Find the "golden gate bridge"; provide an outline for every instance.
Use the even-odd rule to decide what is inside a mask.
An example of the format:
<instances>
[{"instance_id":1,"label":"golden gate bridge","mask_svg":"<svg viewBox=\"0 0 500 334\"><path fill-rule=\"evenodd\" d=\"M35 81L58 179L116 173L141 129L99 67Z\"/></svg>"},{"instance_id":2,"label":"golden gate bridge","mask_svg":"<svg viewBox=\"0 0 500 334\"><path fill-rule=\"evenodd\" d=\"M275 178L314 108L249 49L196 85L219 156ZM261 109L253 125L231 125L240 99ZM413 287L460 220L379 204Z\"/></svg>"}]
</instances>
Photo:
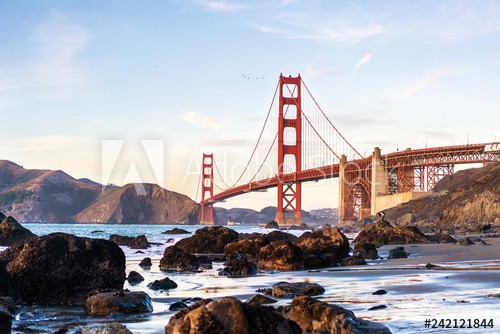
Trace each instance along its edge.
<instances>
[{"instance_id":1,"label":"golden gate bridge","mask_svg":"<svg viewBox=\"0 0 500 334\"><path fill-rule=\"evenodd\" d=\"M500 142L415 149L409 149L383 155L377 146L370 157L363 157L338 130L319 105L300 76L294 77L280 75L268 112L256 143L240 175L232 183L224 179L213 154L203 154L201 173L200 223L209 225L214 223L213 204L245 193L264 191L269 188L277 187L277 209L276 220L279 225L296 225L302 223L302 183L330 178L339 178L339 221L357 220L404 201L424 195L442 178L453 173L455 164L483 163L500 161ZM265 157L259 162L259 156Z\"/></svg>"}]
</instances>

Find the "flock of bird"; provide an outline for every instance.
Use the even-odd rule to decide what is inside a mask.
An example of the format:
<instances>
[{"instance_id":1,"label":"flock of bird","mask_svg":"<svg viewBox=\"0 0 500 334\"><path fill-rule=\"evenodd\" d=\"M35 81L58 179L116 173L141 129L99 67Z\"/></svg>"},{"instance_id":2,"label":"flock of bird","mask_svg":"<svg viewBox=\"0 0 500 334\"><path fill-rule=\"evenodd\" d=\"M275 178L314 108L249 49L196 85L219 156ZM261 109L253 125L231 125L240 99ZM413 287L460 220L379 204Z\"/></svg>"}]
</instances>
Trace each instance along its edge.
<instances>
[{"instance_id":1,"label":"flock of bird","mask_svg":"<svg viewBox=\"0 0 500 334\"><path fill-rule=\"evenodd\" d=\"M244 74L242 74L242 77L246 79L253 79L252 77L248 76L247 76ZM263 76L261 77L255 77L256 80L262 79L262 80L266 78Z\"/></svg>"}]
</instances>

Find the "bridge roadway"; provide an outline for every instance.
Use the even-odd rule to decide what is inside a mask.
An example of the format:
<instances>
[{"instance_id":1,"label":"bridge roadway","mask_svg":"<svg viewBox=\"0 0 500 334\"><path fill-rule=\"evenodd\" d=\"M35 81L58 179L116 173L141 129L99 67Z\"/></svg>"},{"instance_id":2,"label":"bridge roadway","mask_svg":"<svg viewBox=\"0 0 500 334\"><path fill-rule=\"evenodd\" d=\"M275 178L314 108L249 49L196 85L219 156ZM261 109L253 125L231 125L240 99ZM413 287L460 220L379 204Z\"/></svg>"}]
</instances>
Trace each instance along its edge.
<instances>
[{"instance_id":1,"label":"bridge roadway","mask_svg":"<svg viewBox=\"0 0 500 334\"><path fill-rule=\"evenodd\" d=\"M386 163L386 169L395 168L399 166L412 167L446 164L457 164L480 163L495 161L500 161L500 143L484 143L482 144L476 144L419 149L413 150L409 149L382 155L381 158ZM339 176L340 168L340 164L334 164L281 175L284 183L289 183L313 181L337 177ZM263 179L225 190L216 194L204 203L213 203L220 202L232 197L255 191L260 191L277 186L278 182L278 176ZM367 169L371 169L371 156L369 157L355 160L347 161L345 168L351 170L358 170L361 174ZM488 148L494 148L494 150L488 150Z\"/></svg>"}]
</instances>

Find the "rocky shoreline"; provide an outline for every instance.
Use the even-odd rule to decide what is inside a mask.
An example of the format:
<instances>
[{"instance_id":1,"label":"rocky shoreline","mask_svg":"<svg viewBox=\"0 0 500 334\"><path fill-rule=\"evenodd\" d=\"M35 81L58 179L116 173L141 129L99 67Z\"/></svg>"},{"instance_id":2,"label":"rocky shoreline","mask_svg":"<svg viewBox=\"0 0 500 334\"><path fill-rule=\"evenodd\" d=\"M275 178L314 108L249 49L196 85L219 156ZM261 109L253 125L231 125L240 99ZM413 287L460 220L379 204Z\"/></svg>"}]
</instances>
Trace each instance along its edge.
<instances>
[{"instance_id":1,"label":"rocky shoreline","mask_svg":"<svg viewBox=\"0 0 500 334\"><path fill-rule=\"evenodd\" d=\"M306 270L320 272L348 266L363 267L369 261L410 261L415 250L408 244L417 244L421 247L438 246L455 247L482 246L480 238L462 238L465 242L446 236L425 235L416 228L396 225L381 221L365 227L353 242L354 249L350 248L349 240L338 228L325 225L322 229L304 232L299 236L278 230L271 230L267 233L240 233L225 227L204 227L173 245L166 247L161 258L152 262L150 258L144 258L138 266L139 271L127 270L125 255L117 243L126 241L127 247L134 249L138 239L147 248L149 242L145 236L122 238L113 235L109 240L87 238L61 233L32 237L24 243L9 247L0 254L0 327L10 329L12 321L18 314L20 305L70 305L82 308L88 317L100 317L121 314L121 319L152 313L156 291L175 291L178 285L175 281L178 275L198 275L217 265L219 275L234 279L276 272ZM165 333L187 333L195 327L199 333L221 333L244 332L241 326L247 326L246 333L259 333L274 328L270 333L310 332L315 330L333 333L390 333L389 329L382 324L358 319L350 310L322 300L325 287L313 281L295 282L285 281L272 283L269 288L259 290L245 298L219 295L215 300L190 298L173 302L168 308L177 313L165 321ZM153 265L158 266L164 278L143 283L145 278L140 273L147 274ZM110 322L107 330L111 333L128 333L126 327ZM85 332L83 327L63 328L61 332ZM231 314L231 325L218 318L220 314ZM3 223L17 226L13 217L5 217ZM99 333L98 329L90 326L85 333ZM441 266L429 264L429 269L442 270ZM260 324L255 329L249 328L248 323ZM126 278L130 289L124 289ZM382 248L385 260L378 253Z\"/></svg>"}]
</instances>

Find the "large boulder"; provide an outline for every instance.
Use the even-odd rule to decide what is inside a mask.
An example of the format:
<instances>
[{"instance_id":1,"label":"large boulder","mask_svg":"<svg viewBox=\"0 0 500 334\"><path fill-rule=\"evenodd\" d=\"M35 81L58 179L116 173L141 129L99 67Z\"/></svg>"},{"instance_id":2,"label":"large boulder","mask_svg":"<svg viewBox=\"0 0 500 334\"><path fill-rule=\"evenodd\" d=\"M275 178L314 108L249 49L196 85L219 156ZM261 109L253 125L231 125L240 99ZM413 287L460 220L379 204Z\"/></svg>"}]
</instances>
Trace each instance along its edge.
<instances>
[{"instance_id":1,"label":"large boulder","mask_svg":"<svg viewBox=\"0 0 500 334\"><path fill-rule=\"evenodd\" d=\"M136 249L146 249L150 247L151 247L151 245L145 235L140 235L136 237L124 236L119 235L115 234L111 234L109 240L110 240L121 246L128 246L129 248Z\"/></svg>"},{"instance_id":2,"label":"large boulder","mask_svg":"<svg viewBox=\"0 0 500 334\"><path fill-rule=\"evenodd\" d=\"M243 239L227 244L224 248L224 253L227 258L234 257L240 255L246 258L250 261L257 263L259 253L261 248L267 245L269 242L265 235L259 234L248 238Z\"/></svg>"},{"instance_id":3,"label":"large boulder","mask_svg":"<svg viewBox=\"0 0 500 334\"><path fill-rule=\"evenodd\" d=\"M203 264L197 256L190 254L179 248L175 246L170 246L165 249L164 254L159 264L160 270L165 271L192 272L199 271Z\"/></svg>"},{"instance_id":4,"label":"large boulder","mask_svg":"<svg viewBox=\"0 0 500 334\"><path fill-rule=\"evenodd\" d=\"M322 294L326 291L322 286L316 283L304 282L296 282L292 283L286 282L280 282L273 285L271 292L272 296L280 298L292 298L296 296L313 296Z\"/></svg>"},{"instance_id":5,"label":"large boulder","mask_svg":"<svg viewBox=\"0 0 500 334\"><path fill-rule=\"evenodd\" d=\"M227 333L250 334L258 334L262 333L271 334L286 334L303 333L296 323L284 317L272 307L255 304L244 303L233 297L225 297L218 300L209 302L194 309L187 308L181 311L181 316L173 316L165 329L166 334L174 333L181 334L195 333L200 334L220 334Z\"/></svg>"},{"instance_id":6,"label":"large boulder","mask_svg":"<svg viewBox=\"0 0 500 334\"><path fill-rule=\"evenodd\" d=\"M1 218L0 227L0 246L9 246L22 244L32 237L37 236L17 222L14 218L10 216L6 217L0 212L0 220Z\"/></svg>"},{"instance_id":7,"label":"large boulder","mask_svg":"<svg viewBox=\"0 0 500 334\"><path fill-rule=\"evenodd\" d=\"M85 238L63 233L53 233L48 235L32 238L23 245L10 247L0 254L0 262L6 263L6 269L12 278L18 301L29 304L33 303L54 305L61 304L69 304L82 305L85 301L88 293L96 289L110 288L117 289L122 289L126 277L125 272L125 256L122 250L115 243L106 240Z\"/></svg>"},{"instance_id":8,"label":"large boulder","mask_svg":"<svg viewBox=\"0 0 500 334\"><path fill-rule=\"evenodd\" d=\"M304 254L300 248L290 242L281 240L272 242L260 250L257 266L260 269L285 271L298 270L304 269Z\"/></svg>"},{"instance_id":9,"label":"large boulder","mask_svg":"<svg viewBox=\"0 0 500 334\"><path fill-rule=\"evenodd\" d=\"M100 316L104 316L115 313L131 314L142 313L149 313L153 311L151 298L145 292L139 291L129 292L131 291L117 290L116 291L98 292L89 296L84 305L86 315Z\"/></svg>"},{"instance_id":10,"label":"large boulder","mask_svg":"<svg viewBox=\"0 0 500 334\"><path fill-rule=\"evenodd\" d=\"M275 241L283 240L291 242L297 241L298 237L290 233L276 230L278 231L272 231L269 233L265 235L268 242L269 243Z\"/></svg>"},{"instance_id":11,"label":"large boulder","mask_svg":"<svg viewBox=\"0 0 500 334\"><path fill-rule=\"evenodd\" d=\"M133 334L125 325L114 322L114 323L91 325L90 325L81 329L81 334ZM65 330L56 332L57 333L65 333L68 331Z\"/></svg>"},{"instance_id":12,"label":"large boulder","mask_svg":"<svg viewBox=\"0 0 500 334\"><path fill-rule=\"evenodd\" d=\"M361 244L357 244L354 249L353 253L357 256L361 256L365 259L370 259L372 260L379 259L378 251L376 247L373 243L363 243Z\"/></svg>"},{"instance_id":13,"label":"large boulder","mask_svg":"<svg viewBox=\"0 0 500 334\"><path fill-rule=\"evenodd\" d=\"M245 276L255 275L257 272L257 268L254 262L248 261L245 257L241 256L232 256L224 263L225 267L219 271L219 275L222 276L236 277Z\"/></svg>"},{"instance_id":14,"label":"large boulder","mask_svg":"<svg viewBox=\"0 0 500 334\"><path fill-rule=\"evenodd\" d=\"M212 227L205 227L196 231L194 235L188 238L182 239L174 245L188 253L195 254L220 254L224 253L224 247L228 244L237 240L238 238L238 233L231 229L219 226Z\"/></svg>"},{"instance_id":15,"label":"large boulder","mask_svg":"<svg viewBox=\"0 0 500 334\"><path fill-rule=\"evenodd\" d=\"M428 237L415 227L411 226L399 226L383 221L365 226L361 232L358 235L354 241L355 249L361 248L363 244L372 243L376 246L395 244L426 244L431 243Z\"/></svg>"},{"instance_id":16,"label":"large boulder","mask_svg":"<svg viewBox=\"0 0 500 334\"><path fill-rule=\"evenodd\" d=\"M14 320L15 305L13 301L10 297L0 297L0 333L4 334L11 334L11 329L13 318Z\"/></svg>"},{"instance_id":17,"label":"large boulder","mask_svg":"<svg viewBox=\"0 0 500 334\"><path fill-rule=\"evenodd\" d=\"M156 280L153 282L148 284L148 287L153 290L168 290L173 289L178 287L177 283L167 277L164 278L160 280Z\"/></svg>"},{"instance_id":18,"label":"large boulder","mask_svg":"<svg viewBox=\"0 0 500 334\"><path fill-rule=\"evenodd\" d=\"M5 268L6 263L2 263L0 260L0 296L8 296L12 297L15 295L14 290L12 279L10 274Z\"/></svg>"},{"instance_id":19,"label":"large boulder","mask_svg":"<svg viewBox=\"0 0 500 334\"><path fill-rule=\"evenodd\" d=\"M320 333L343 334L390 334L391 332L385 326L375 323L363 320L356 317L353 312L336 305L320 301L307 296L300 296L293 299L291 305L285 307L285 316L299 325L304 333Z\"/></svg>"},{"instance_id":20,"label":"large boulder","mask_svg":"<svg viewBox=\"0 0 500 334\"><path fill-rule=\"evenodd\" d=\"M347 237L336 227L328 227L317 231L304 233L300 238L293 243L302 249L304 254L311 254L316 256L321 261L323 266L329 266L333 265L349 255L349 243Z\"/></svg>"}]
</instances>

